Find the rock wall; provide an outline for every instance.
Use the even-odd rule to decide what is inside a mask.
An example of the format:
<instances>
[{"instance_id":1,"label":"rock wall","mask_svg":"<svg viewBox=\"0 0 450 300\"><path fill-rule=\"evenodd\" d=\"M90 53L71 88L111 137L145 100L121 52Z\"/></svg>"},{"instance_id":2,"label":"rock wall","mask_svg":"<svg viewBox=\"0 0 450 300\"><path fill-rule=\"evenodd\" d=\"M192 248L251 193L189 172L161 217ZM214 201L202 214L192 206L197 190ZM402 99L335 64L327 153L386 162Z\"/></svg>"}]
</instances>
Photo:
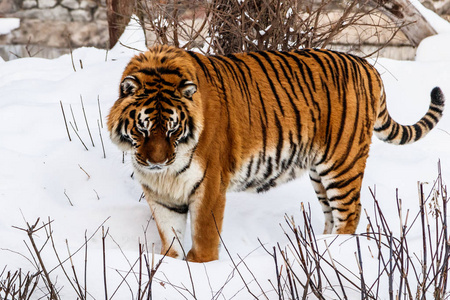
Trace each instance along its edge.
<instances>
[{"instance_id":1,"label":"rock wall","mask_svg":"<svg viewBox=\"0 0 450 300\"><path fill-rule=\"evenodd\" d=\"M21 19L20 27L5 35L0 35L0 55L3 59L7 60L19 57L35 56L49 58L57 57L68 52L73 48L84 46L91 46L99 48L106 48L108 41L108 26L106 18L106 0L2 0L0 4L0 17L13 17Z\"/></svg>"}]
</instances>

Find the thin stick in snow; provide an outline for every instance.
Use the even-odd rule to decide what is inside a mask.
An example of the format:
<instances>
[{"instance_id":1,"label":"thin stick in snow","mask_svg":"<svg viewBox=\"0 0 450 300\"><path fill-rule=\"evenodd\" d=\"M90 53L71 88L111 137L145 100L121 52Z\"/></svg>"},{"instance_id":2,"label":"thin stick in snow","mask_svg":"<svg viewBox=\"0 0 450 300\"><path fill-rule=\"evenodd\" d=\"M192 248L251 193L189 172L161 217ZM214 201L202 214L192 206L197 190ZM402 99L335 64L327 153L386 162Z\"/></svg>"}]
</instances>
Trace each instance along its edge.
<instances>
[{"instance_id":1,"label":"thin stick in snow","mask_svg":"<svg viewBox=\"0 0 450 300\"><path fill-rule=\"evenodd\" d=\"M102 240L103 266L103 275L105 299L109 299L108 296L107 280L106 265L106 236L108 235L109 229L107 229L106 234L104 228L102 225Z\"/></svg>"},{"instance_id":2,"label":"thin stick in snow","mask_svg":"<svg viewBox=\"0 0 450 300\"><path fill-rule=\"evenodd\" d=\"M69 123L77 136L86 150L88 151L88 149L85 144L81 138L78 134L74 127L73 126L71 122L69 122Z\"/></svg>"},{"instance_id":3,"label":"thin stick in snow","mask_svg":"<svg viewBox=\"0 0 450 300\"><path fill-rule=\"evenodd\" d=\"M93 147L95 147L92 136L91 134L89 125L87 119L85 112L85 110L82 97L80 94L80 97L82 108L83 113L87 128Z\"/></svg>"},{"instance_id":4,"label":"thin stick in snow","mask_svg":"<svg viewBox=\"0 0 450 300\"><path fill-rule=\"evenodd\" d=\"M72 118L76 129L78 132L78 128L75 117L74 116L73 110L71 104L69 105L71 112Z\"/></svg>"},{"instance_id":5,"label":"thin stick in snow","mask_svg":"<svg viewBox=\"0 0 450 300\"><path fill-rule=\"evenodd\" d=\"M108 56L108 51L109 53L108 47L109 49L108 44L108 42L106 46L105 49L106 47L105 61L106 62L107 62Z\"/></svg>"},{"instance_id":6,"label":"thin stick in snow","mask_svg":"<svg viewBox=\"0 0 450 300\"><path fill-rule=\"evenodd\" d=\"M101 128L103 128L103 124L102 117L101 108L99 98L99 96L97 96L97 100L99 112L100 120Z\"/></svg>"},{"instance_id":7,"label":"thin stick in snow","mask_svg":"<svg viewBox=\"0 0 450 300\"><path fill-rule=\"evenodd\" d=\"M70 35L69 33L68 39L69 43L70 53L72 65L74 72L76 72L76 70L74 62L73 54L71 45L70 40Z\"/></svg>"},{"instance_id":8,"label":"thin stick in snow","mask_svg":"<svg viewBox=\"0 0 450 300\"><path fill-rule=\"evenodd\" d=\"M88 256L88 252L87 241L88 243L87 234L87 230L85 230L85 257L84 274L84 299L87 299L87 274Z\"/></svg>"},{"instance_id":9,"label":"thin stick in snow","mask_svg":"<svg viewBox=\"0 0 450 300\"><path fill-rule=\"evenodd\" d=\"M90 179L90 175L82 168L80 164L78 164L79 168L88 176L88 181Z\"/></svg>"},{"instance_id":10,"label":"thin stick in snow","mask_svg":"<svg viewBox=\"0 0 450 300\"><path fill-rule=\"evenodd\" d=\"M142 192L139 198L138 202L142 202L140 201L145 198L144 192Z\"/></svg>"},{"instance_id":11,"label":"thin stick in snow","mask_svg":"<svg viewBox=\"0 0 450 300\"><path fill-rule=\"evenodd\" d=\"M64 190L64 194L68 200L71 206L74 206L66 192L66 190Z\"/></svg>"},{"instance_id":12,"label":"thin stick in snow","mask_svg":"<svg viewBox=\"0 0 450 300\"><path fill-rule=\"evenodd\" d=\"M357 251L357 257L355 252L355 256L357 263L359 271L360 277L361 289L360 287L361 294L361 298L362 300L366 299L366 287L364 277L363 268L363 264L362 260L360 243L359 239L359 235L356 235Z\"/></svg>"},{"instance_id":13,"label":"thin stick in snow","mask_svg":"<svg viewBox=\"0 0 450 300\"><path fill-rule=\"evenodd\" d=\"M60 101L61 108L63 116L66 129L68 136L70 142L71 140L71 139L68 128L66 119L63 107L62 101Z\"/></svg>"},{"instance_id":14,"label":"thin stick in snow","mask_svg":"<svg viewBox=\"0 0 450 300\"><path fill-rule=\"evenodd\" d=\"M69 244L67 239L64 241L66 242L66 246L71 267L74 278L74 281L76 285L76 293L79 295L83 295L83 290L80 285L79 281L74 264L72 258L73 257L71 253L70 252Z\"/></svg>"},{"instance_id":15,"label":"thin stick in snow","mask_svg":"<svg viewBox=\"0 0 450 300\"><path fill-rule=\"evenodd\" d=\"M100 126L100 124L98 120L97 121L98 125L99 133L100 138L103 152L103 157L106 158L105 148L104 147L104 143L102 137Z\"/></svg>"}]
</instances>

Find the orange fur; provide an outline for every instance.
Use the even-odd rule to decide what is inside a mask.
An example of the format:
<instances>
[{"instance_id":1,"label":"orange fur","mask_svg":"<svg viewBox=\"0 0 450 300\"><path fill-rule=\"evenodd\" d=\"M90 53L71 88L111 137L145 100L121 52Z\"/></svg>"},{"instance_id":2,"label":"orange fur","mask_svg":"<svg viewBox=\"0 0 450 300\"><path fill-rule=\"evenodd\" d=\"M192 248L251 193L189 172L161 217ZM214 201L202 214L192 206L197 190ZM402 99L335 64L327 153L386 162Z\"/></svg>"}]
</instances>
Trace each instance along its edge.
<instances>
[{"instance_id":1,"label":"orange fur","mask_svg":"<svg viewBox=\"0 0 450 300\"><path fill-rule=\"evenodd\" d=\"M218 56L207 56L166 46L158 46L133 58L123 73L119 98L110 111L108 125L112 140L124 150L131 152L136 175L143 187L146 197L156 221L162 242L162 254L169 250L170 256L183 258L183 250L176 239L182 240L185 228L187 212L190 212L192 228L192 247L186 258L192 261L203 262L218 259L218 248L227 191L248 190L262 192L278 184L295 178L304 171L308 172L326 217L324 233L354 233L360 217L360 190L373 131L383 140L396 144L404 144L418 140L434 127L442 115L445 100L439 88L433 90L430 108L424 117L414 125L402 126L391 119L387 111L383 86L379 75L373 67L361 58L336 52L309 49L291 52L264 52Z\"/></svg>"}]
</instances>

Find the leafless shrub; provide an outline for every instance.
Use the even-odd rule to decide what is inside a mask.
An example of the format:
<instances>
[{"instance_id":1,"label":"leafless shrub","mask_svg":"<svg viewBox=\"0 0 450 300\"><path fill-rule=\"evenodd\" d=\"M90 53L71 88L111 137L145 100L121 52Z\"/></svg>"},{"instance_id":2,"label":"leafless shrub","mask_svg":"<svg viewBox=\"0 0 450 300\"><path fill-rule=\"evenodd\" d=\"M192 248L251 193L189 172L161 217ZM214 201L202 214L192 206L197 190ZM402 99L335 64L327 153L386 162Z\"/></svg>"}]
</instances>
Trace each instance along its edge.
<instances>
[{"instance_id":1,"label":"leafless shrub","mask_svg":"<svg viewBox=\"0 0 450 300\"><path fill-rule=\"evenodd\" d=\"M450 240L447 227L447 205L449 200L439 167L439 174L429 195L424 194L423 183L419 183L419 200L420 210L410 223L409 211L402 211L402 202L398 195L396 199L400 224L400 234L395 236L391 227L396 226L385 218L374 193L372 193L376 215L374 220L367 216L369 225L366 233L353 236L349 239L357 241L354 253L358 272L352 272L346 265L334 258L329 248L332 243L323 245L316 238L311 223L310 212L303 208L303 228L296 226L292 219L285 218L289 229L285 234L289 242L287 248L275 247L271 253L276 268L277 282L276 288L280 299L306 299L312 294L319 299L353 299L348 295L358 293L361 299L434 299L450 299L450 294L447 288L450 256ZM363 251L368 251L379 260L377 270L368 270L364 268ZM422 232L422 248L411 250L410 232ZM376 250L363 249L360 242L363 238L369 240ZM367 275L376 273L375 279L369 279ZM389 290L380 288L387 285Z\"/></svg>"},{"instance_id":2,"label":"leafless shrub","mask_svg":"<svg viewBox=\"0 0 450 300\"><path fill-rule=\"evenodd\" d=\"M10 299L25 300L30 299L31 295L33 295L39 282L40 276L39 272L33 274L29 272L25 274L20 269L14 272L6 271L6 266L0 273L0 299Z\"/></svg>"},{"instance_id":3,"label":"leafless shrub","mask_svg":"<svg viewBox=\"0 0 450 300\"><path fill-rule=\"evenodd\" d=\"M6 266L0 273L0 300L17 300L40 299L57 300L61 299L60 292L62 287L58 288L56 271L63 276L70 285L78 300L95 299L88 289L88 242L101 231L102 250L102 260L104 295L105 299L112 299L121 288L129 288L131 299L144 300L152 300L152 283L156 274L166 255L155 262L155 247L148 247L147 241L139 244L138 258L130 262L121 249L104 225L106 220L88 237L85 232L85 242L74 251L70 249L68 241L66 239L67 254L62 254L57 249L53 234L52 223L50 219L40 225L40 218L33 224L26 223L26 228L13 227L27 234L28 240L25 244L29 252L29 258L23 254L14 252L30 261L36 270L25 274L20 269L16 271L6 271ZM129 270L115 270L122 280L113 289L107 284L109 275L107 264L107 240L112 241L118 246L129 266ZM44 259L43 252L48 250L53 251L53 255L57 262L56 266L50 267L51 263ZM84 265L76 265L73 260L76 255L82 255L84 259ZM45 239L41 243L34 236L45 233ZM144 232L145 236L147 228Z\"/></svg>"},{"instance_id":4,"label":"leafless shrub","mask_svg":"<svg viewBox=\"0 0 450 300\"><path fill-rule=\"evenodd\" d=\"M280 50L285 51L302 48L317 47L323 48L329 47L339 39L351 39L355 44L354 49L367 42L373 44L378 42L378 50L382 49L395 35L403 24L395 24L378 13L377 6L370 0L352 1L316 0L265 0L261 1L251 0L226 0L198 1L182 0L152 1L142 0L139 4L144 20L142 25L147 32L149 47L153 44L169 44L189 50L196 49L205 53L216 54L225 54L239 52L266 50ZM388 36L381 40L381 29L388 32ZM341 36L347 30L346 37Z\"/></svg>"}]
</instances>

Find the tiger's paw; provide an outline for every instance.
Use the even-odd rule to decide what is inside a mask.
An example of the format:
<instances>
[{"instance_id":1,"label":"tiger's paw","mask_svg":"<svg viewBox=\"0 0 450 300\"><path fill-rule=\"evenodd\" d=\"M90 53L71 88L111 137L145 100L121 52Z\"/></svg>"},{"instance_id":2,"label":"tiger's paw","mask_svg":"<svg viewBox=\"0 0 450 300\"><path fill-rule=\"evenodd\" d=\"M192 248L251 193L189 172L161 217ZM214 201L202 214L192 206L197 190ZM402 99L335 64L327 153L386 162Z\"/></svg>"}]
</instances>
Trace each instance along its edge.
<instances>
[{"instance_id":1,"label":"tiger's paw","mask_svg":"<svg viewBox=\"0 0 450 300\"><path fill-rule=\"evenodd\" d=\"M193 249L191 249L188 253L186 257L186 260L191 262L195 262L202 263L211 261L216 260L218 260L218 253L200 253L196 251Z\"/></svg>"}]
</instances>

